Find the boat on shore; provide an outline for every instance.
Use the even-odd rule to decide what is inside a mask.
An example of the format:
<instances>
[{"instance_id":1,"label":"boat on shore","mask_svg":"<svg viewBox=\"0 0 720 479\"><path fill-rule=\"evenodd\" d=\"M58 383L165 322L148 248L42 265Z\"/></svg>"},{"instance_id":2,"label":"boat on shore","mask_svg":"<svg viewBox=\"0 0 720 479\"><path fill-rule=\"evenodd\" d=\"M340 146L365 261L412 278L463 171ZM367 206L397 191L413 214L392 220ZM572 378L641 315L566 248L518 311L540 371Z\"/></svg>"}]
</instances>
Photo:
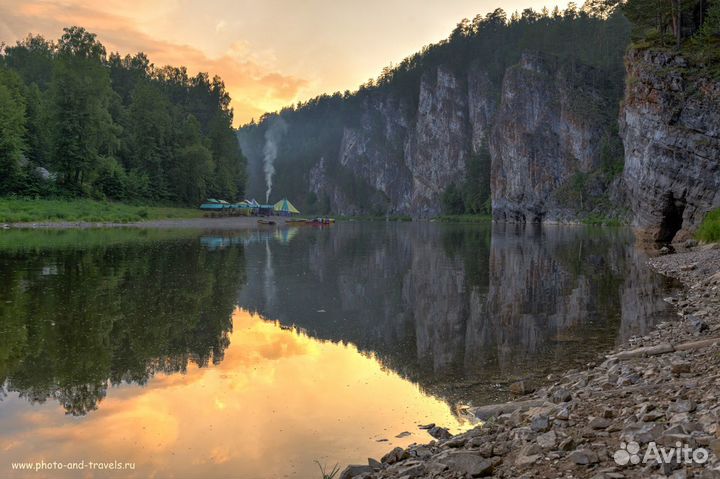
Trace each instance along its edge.
<instances>
[{"instance_id":1,"label":"boat on shore","mask_svg":"<svg viewBox=\"0 0 720 479\"><path fill-rule=\"evenodd\" d=\"M265 219L258 219L257 222L262 225L274 225L277 223L273 220Z\"/></svg>"},{"instance_id":2,"label":"boat on shore","mask_svg":"<svg viewBox=\"0 0 720 479\"><path fill-rule=\"evenodd\" d=\"M325 226L330 225L335 223L335 220L331 218L321 217L317 217L312 219L302 218L294 218L285 220L285 224L289 225L298 226L302 225L315 226Z\"/></svg>"},{"instance_id":3,"label":"boat on shore","mask_svg":"<svg viewBox=\"0 0 720 479\"><path fill-rule=\"evenodd\" d=\"M323 217L316 217L310 222L314 225L318 225L327 226L331 225L335 223L335 219L331 218Z\"/></svg>"}]
</instances>

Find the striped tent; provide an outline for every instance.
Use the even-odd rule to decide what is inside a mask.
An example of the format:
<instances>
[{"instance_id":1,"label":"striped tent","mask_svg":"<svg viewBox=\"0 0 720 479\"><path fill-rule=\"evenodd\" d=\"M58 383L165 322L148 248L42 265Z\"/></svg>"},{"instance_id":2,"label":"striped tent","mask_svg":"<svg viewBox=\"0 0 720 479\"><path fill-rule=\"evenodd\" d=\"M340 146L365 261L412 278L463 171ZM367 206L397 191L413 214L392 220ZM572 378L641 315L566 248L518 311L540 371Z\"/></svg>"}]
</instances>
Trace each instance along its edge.
<instances>
[{"instance_id":1,"label":"striped tent","mask_svg":"<svg viewBox=\"0 0 720 479\"><path fill-rule=\"evenodd\" d=\"M300 213L287 199L283 199L275 204L273 208L275 212L281 216L289 216Z\"/></svg>"}]
</instances>

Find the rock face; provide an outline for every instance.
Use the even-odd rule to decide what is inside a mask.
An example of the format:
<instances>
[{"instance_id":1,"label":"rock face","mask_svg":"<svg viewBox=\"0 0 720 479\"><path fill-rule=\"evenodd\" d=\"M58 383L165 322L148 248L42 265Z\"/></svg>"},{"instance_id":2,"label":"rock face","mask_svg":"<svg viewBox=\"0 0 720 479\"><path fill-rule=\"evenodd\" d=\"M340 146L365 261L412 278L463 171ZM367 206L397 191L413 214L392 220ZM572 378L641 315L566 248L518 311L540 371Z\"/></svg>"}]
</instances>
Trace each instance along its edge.
<instances>
[{"instance_id":1,"label":"rock face","mask_svg":"<svg viewBox=\"0 0 720 479\"><path fill-rule=\"evenodd\" d=\"M621 132L626 152L624 178L634 216L634 224L647 232L652 239L663 242L685 239L695 230L707 211L720 205L720 83L706 79L688 80L686 60L682 56L664 52L630 51L626 58L627 80L625 99L620 118Z\"/></svg>"},{"instance_id":2,"label":"rock face","mask_svg":"<svg viewBox=\"0 0 720 479\"><path fill-rule=\"evenodd\" d=\"M556 220L574 216L567 206L563 206L557 194L563 188L570 188L569 183L577 173L588 174L599 167L602 139L610 135L611 124L599 112L612 110L610 100L604 97L596 87L600 73L590 68L578 65L561 64L554 57L527 53L522 56L520 63L507 71L503 82L501 102L491 137L490 146L492 161L491 182L493 217L499 220L523 222L540 222L544 220Z\"/></svg>"},{"instance_id":3,"label":"rock face","mask_svg":"<svg viewBox=\"0 0 720 479\"><path fill-rule=\"evenodd\" d=\"M318 124L294 126L296 142L284 151L285 162L298 164L277 188L299 196L306 194L324 206L320 209L338 214L405 214L417 217L435 216L443 211L443 195L452 184L461 189L471 177L486 195L488 177L494 219L512 222L560 222L577 220L588 214L626 217L622 210L630 208L634 224L658 241L682 240L692 234L707 211L720 205L720 82L691 75L683 56L666 52L630 51L626 56L627 83L619 117L620 137L617 133L620 90L604 71L544 54L526 52L503 72L486 70L482 65L471 65L458 70L441 64L426 68L407 88L369 88L351 98L337 97L326 117L318 114ZM244 127L239 134L243 150L249 159L250 184L262 186L262 125ZM624 174L614 177L624 163ZM483 204L484 195L472 207Z\"/></svg>"},{"instance_id":4,"label":"rock face","mask_svg":"<svg viewBox=\"0 0 720 479\"><path fill-rule=\"evenodd\" d=\"M413 114L406 102L394 96L375 94L364 100L361 116L357 127L346 127L343 132L339 153L339 162L347 173L364 180L375 190L384 193L386 200L399 211L408 211L411 202L413 177L405 162L405 139L409 133ZM343 198L342 183L339 188L334 187L334 178L321 182L315 181L315 176L311 173L311 189L317 192L341 189L333 194L333 203L339 207L350 208L356 206L347 198ZM349 214L355 211L341 211Z\"/></svg>"},{"instance_id":5,"label":"rock face","mask_svg":"<svg viewBox=\"0 0 720 479\"><path fill-rule=\"evenodd\" d=\"M381 202L375 201L373 207L381 210L424 217L441 213L443 192L452 184L461 185L467 175L469 159L488 150L491 158L491 183L493 216L500 220L527 222L576 218L583 200L568 199L570 184L577 174L587 174L599 169L603 140L613 134L613 100L601 93L602 74L590 67L562 62L549 55L525 52L518 63L506 71L502 85L493 85L485 71L479 66L470 67L467 74L461 76L448 68L440 66L422 75L415 109L409 100L386 94L376 94L364 100L359 126L345 127L339 153L339 162L348 174L361 179L374 190L381 193ZM325 194L339 213L355 213L361 207L337 190L346 188L320 170L312 170L310 189L319 196ZM595 189L591 194L603 194L608 188L608 184L584 184L582 188Z\"/></svg>"},{"instance_id":6,"label":"rock face","mask_svg":"<svg viewBox=\"0 0 720 479\"><path fill-rule=\"evenodd\" d=\"M404 88L369 88L351 98L338 98L313 125L291 125L287 136L296 142L281 150L276 167L283 180L278 179L278 191L297 187L293 194L310 196L335 214L390 213L426 218L443 212L443 195L452 184L462 190L470 180L480 196L472 200L474 209L482 205L492 184L492 202L496 218L529 222L541 219L576 218L583 201L559 201L558 194L578 172L585 173L597 170L603 139L613 127L617 100L599 92L604 86L605 76L589 67L565 62L547 54L525 53L519 57L518 64L499 72L476 63L455 69L443 64L429 66ZM250 195L260 195L262 183L262 124L241 128L239 135L242 148L249 160ZM608 190L608 184L590 185L602 194ZM292 178L282 171L294 167Z\"/></svg>"},{"instance_id":7,"label":"rock face","mask_svg":"<svg viewBox=\"0 0 720 479\"><path fill-rule=\"evenodd\" d=\"M413 213L422 215L439 213L440 197L449 184L458 180L465 170L468 157L471 153L471 135L473 128L469 123L469 94L466 79L459 78L446 68L439 67L433 74L424 75L421 81L417 115L414 125L405 147L405 163L412 174L413 183L411 204Z\"/></svg>"},{"instance_id":8,"label":"rock face","mask_svg":"<svg viewBox=\"0 0 720 479\"><path fill-rule=\"evenodd\" d=\"M327 175L328 161L324 160L310 172L310 190L319 196L328 195L334 211L344 214L353 214L368 206L366 194L361 199L366 205L358 204L358 198L352 198L345 194L347 182L337 179L344 174L361 181L374 192L381 193L370 200L370 209L422 216L436 215L441 212L441 195L450 184L460 182L464 176L468 158L486 143L496 103L491 96L491 85L486 73L479 67L470 68L467 75L459 75L446 67L440 66L421 75L418 99L410 99L403 94L373 93L363 100L360 117L356 125L344 127L338 158L342 173L333 175Z\"/></svg>"}]
</instances>

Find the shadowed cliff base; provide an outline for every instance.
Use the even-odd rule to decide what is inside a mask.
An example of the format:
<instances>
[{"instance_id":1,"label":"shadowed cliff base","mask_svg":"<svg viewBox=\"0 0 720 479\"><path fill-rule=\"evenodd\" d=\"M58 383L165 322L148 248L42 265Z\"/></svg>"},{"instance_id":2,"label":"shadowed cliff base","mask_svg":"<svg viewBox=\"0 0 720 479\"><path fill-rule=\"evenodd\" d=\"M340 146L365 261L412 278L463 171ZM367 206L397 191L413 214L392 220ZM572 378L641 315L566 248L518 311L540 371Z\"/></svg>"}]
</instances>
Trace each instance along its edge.
<instances>
[{"instance_id":1,"label":"shadowed cliff base","mask_svg":"<svg viewBox=\"0 0 720 479\"><path fill-rule=\"evenodd\" d=\"M645 235L659 242L683 241L691 238L708 212L720 206L720 176L717 171L720 164L720 82L712 78L707 71L696 70L683 53L633 48L626 55L627 78L625 98L620 117L622 134L626 152L623 178L628 192L628 201L634 217L634 226L645 231Z\"/></svg>"}]
</instances>

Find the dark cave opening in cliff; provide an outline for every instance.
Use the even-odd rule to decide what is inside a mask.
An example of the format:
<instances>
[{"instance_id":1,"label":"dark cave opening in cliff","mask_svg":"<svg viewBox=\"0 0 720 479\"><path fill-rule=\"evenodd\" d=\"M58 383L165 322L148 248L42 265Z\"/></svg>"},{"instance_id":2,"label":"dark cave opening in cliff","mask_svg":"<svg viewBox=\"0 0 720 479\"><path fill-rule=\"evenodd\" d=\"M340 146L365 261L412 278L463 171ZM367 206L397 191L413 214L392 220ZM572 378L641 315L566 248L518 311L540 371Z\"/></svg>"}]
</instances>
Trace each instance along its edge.
<instances>
[{"instance_id":1,"label":"dark cave opening in cliff","mask_svg":"<svg viewBox=\"0 0 720 479\"><path fill-rule=\"evenodd\" d=\"M662 218L659 230L655 239L661 243L670 243L673 239L678 231L682 228L683 218L683 214L685 207L685 203L684 199L676 199L671 191L664 197L665 203L662 213Z\"/></svg>"}]
</instances>

